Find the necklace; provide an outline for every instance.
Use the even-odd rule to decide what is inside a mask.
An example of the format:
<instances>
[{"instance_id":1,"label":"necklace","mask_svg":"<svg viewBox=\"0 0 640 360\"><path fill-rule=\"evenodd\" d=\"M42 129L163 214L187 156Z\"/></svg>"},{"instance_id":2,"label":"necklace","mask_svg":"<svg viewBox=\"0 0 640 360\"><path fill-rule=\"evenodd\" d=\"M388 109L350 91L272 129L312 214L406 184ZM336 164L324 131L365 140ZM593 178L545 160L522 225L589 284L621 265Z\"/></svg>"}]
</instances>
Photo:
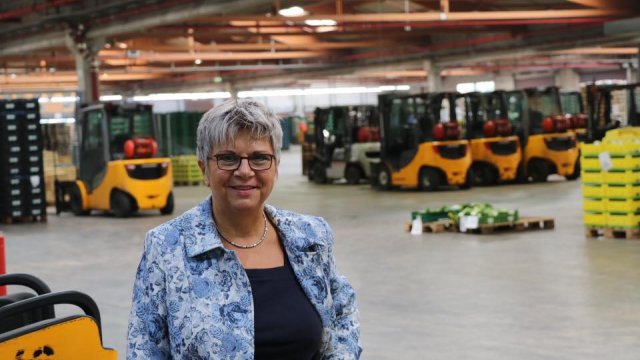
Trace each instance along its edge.
<instances>
[{"instance_id":1,"label":"necklace","mask_svg":"<svg viewBox=\"0 0 640 360\"><path fill-rule=\"evenodd\" d=\"M229 240L223 236L219 229L218 228L218 233L222 239L223 240L228 243L236 247L243 249L249 249L254 248L258 246L265 240L268 228L267 225L267 221L265 213L263 212L264 225L264 229L262 235L258 241L252 244L248 245L244 245L233 242L234 241ZM214 223L215 225L215 221L214 219Z\"/></svg>"}]
</instances>

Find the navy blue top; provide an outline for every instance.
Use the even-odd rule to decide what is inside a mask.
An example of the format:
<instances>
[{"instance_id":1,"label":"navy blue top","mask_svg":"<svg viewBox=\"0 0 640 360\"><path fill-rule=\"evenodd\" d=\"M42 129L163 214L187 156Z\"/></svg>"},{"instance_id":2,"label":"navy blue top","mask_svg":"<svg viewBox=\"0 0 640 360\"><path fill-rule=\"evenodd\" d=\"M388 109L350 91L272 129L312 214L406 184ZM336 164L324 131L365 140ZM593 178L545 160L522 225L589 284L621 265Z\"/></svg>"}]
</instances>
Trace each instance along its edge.
<instances>
[{"instance_id":1,"label":"navy blue top","mask_svg":"<svg viewBox=\"0 0 640 360\"><path fill-rule=\"evenodd\" d=\"M314 359L318 355L322 342L323 327L318 313L306 296L298 282L288 261L285 256L285 265L281 267L264 269L246 269L251 285L254 303L255 319L255 360L265 360L276 359L280 360L293 359L297 360Z\"/></svg>"}]
</instances>

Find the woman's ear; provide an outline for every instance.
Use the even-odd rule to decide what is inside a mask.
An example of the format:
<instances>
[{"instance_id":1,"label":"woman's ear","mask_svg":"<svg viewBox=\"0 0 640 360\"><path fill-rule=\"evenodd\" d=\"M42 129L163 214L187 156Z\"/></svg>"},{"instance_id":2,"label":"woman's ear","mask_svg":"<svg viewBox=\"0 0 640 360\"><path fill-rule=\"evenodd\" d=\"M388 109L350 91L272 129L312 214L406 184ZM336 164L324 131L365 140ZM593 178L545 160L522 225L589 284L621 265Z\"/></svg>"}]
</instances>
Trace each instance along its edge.
<instances>
[{"instance_id":1,"label":"woman's ear","mask_svg":"<svg viewBox=\"0 0 640 360\"><path fill-rule=\"evenodd\" d=\"M209 187L209 182L205 165L204 161L200 160L197 161L197 162L203 176L204 185L208 187Z\"/></svg>"}]
</instances>

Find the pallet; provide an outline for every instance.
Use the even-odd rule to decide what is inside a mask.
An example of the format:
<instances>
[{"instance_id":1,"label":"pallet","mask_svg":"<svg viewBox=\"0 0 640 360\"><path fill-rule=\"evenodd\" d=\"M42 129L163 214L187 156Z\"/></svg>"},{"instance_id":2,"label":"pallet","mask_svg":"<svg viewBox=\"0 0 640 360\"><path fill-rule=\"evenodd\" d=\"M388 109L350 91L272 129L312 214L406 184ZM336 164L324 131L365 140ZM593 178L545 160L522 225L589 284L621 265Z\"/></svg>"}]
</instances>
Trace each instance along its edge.
<instances>
[{"instance_id":1,"label":"pallet","mask_svg":"<svg viewBox=\"0 0 640 360\"><path fill-rule=\"evenodd\" d=\"M487 224L480 224L477 229L467 229L466 233L483 234L490 234L495 232L512 231L520 231L543 230L550 230L555 228L555 221L553 218L543 217L524 217L515 221ZM453 227L457 230L459 228Z\"/></svg>"},{"instance_id":2,"label":"pallet","mask_svg":"<svg viewBox=\"0 0 640 360\"><path fill-rule=\"evenodd\" d=\"M439 233L447 231L451 231L454 226L453 222L450 220L443 219L445 220L440 220L432 222L426 222L422 223L422 232L424 233L428 232L435 233ZM405 225L405 232L411 232L412 223L408 221Z\"/></svg>"},{"instance_id":3,"label":"pallet","mask_svg":"<svg viewBox=\"0 0 640 360\"><path fill-rule=\"evenodd\" d=\"M480 224L477 229L467 229L465 233L482 234L487 234L504 231L520 231L543 230L550 230L555 228L555 221L553 218L541 217L523 217L516 221L488 224ZM447 231L450 232L460 232L459 227L454 224L451 220L439 220L434 222L427 222L423 223L423 232L439 233ZM406 232L410 232L411 228L411 222L407 222L404 227Z\"/></svg>"},{"instance_id":4,"label":"pallet","mask_svg":"<svg viewBox=\"0 0 640 360\"><path fill-rule=\"evenodd\" d=\"M174 181L174 185L177 186L193 186L202 185L204 181L200 180L195 180L193 181Z\"/></svg>"},{"instance_id":5,"label":"pallet","mask_svg":"<svg viewBox=\"0 0 640 360\"><path fill-rule=\"evenodd\" d=\"M38 216L26 216L14 217L10 216L0 217L0 223L7 225L9 225L19 223L32 223L41 222L43 223L47 221L46 219L46 215L40 215Z\"/></svg>"},{"instance_id":6,"label":"pallet","mask_svg":"<svg viewBox=\"0 0 640 360\"><path fill-rule=\"evenodd\" d=\"M589 238L595 238L602 237L612 239L640 239L640 228L617 228L603 227L585 226L585 236Z\"/></svg>"}]
</instances>

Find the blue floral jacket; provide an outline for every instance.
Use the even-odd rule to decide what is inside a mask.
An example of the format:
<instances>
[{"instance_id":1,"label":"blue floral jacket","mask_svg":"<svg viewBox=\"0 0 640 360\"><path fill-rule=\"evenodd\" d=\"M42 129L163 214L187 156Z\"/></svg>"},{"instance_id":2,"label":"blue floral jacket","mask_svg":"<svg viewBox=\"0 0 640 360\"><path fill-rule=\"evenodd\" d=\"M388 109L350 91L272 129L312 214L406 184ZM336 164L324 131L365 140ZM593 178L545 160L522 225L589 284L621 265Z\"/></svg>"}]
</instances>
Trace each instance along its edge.
<instances>
[{"instance_id":1,"label":"blue floral jacket","mask_svg":"<svg viewBox=\"0 0 640 360\"><path fill-rule=\"evenodd\" d=\"M133 302L129 321L127 359L254 359L254 323L253 302L249 280L234 251L224 249L211 217L211 197L178 217L149 231L145 240L144 251L137 272L133 292ZM321 218L302 215L268 206L264 209L277 228L293 270L304 291L320 315L323 327L322 359L358 359L361 352L359 341L359 323L354 291L347 281L337 273L332 252L333 236L327 223Z\"/></svg>"}]
</instances>

